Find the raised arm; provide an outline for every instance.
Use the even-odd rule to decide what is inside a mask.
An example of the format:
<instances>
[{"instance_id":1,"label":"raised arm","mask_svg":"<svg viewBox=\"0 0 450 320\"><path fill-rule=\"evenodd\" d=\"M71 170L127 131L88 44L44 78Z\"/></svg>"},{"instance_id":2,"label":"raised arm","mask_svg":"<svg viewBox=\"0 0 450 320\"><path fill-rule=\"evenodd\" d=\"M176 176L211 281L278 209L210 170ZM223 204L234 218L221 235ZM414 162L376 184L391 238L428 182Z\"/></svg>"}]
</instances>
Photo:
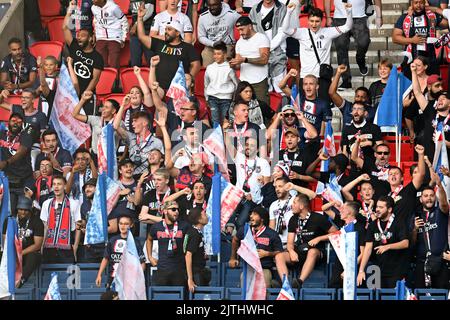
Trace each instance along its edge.
<instances>
[{"instance_id":1,"label":"raised arm","mask_svg":"<svg viewBox=\"0 0 450 320\"><path fill-rule=\"evenodd\" d=\"M86 115L80 114L81 109L82 109L86 102L90 101L93 95L93 92L91 91L87 91L83 92L82 96L78 103L75 107L72 113L72 116L79 121L86 123L88 119L88 118Z\"/></svg>"},{"instance_id":2,"label":"raised arm","mask_svg":"<svg viewBox=\"0 0 450 320\"><path fill-rule=\"evenodd\" d=\"M144 17L146 13L146 11L144 3L142 3L138 10L137 25L137 33L139 41L143 43L145 47L150 48L151 48L151 36L147 36L145 33L144 22Z\"/></svg>"},{"instance_id":3,"label":"raised arm","mask_svg":"<svg viewBox=\"0 0 450 320\"><path fill-rule=\"evenodd\" d=\"M341 77L342 74L346 72L348 66L344 65L339 65L336 71L335 77L333 79L329 88L329 89L328 93L332 101L335 105L337 108L342 109L344 105L344 100L337 92L339 81Z\"/></svg>"},{"instance_id":4,"label":"raised arm","mask_svg":"<svg viewBox=\"0 0 450 320\"><path fill-rule=\"evenodd\" d=\"M157 111L164 111L168 109L162 99L164 95L164 91L163 89L159 87L159 83L157 82L156 73L156 67L159 63L161 58L157 55L151 58L150 70L149 75L149 86L151 90L152 98L152 100Z\"/></svg>"},{"instance_id":5,"label":"raised arm","mask_svg":"<svg viewBox=\"0 0 450 320\"><path fill-rule=\"evenodd\" d=\"M291 190L295 190L299 193L301 193L307 195L310 200L314 199L317 195L315 192L307 188L301 187L289 182L284 187L287 192L288 192Z\"/></svg>"},{"instance_id":6,"label":"raised arm","mask_svg":"<svg viewBox=\"0 0 450 320\"><path fill-rule=\"evenodd\" d=\"M175 193L168 196L165 201L175 201L180 197L184 195L188 196L187 195L191 194L192 191L188 188L185 188Z\"/></svg>"},{"instance_id":7,"label":"raised arm","mask_svg":"<svg viewBox=\"0 0 450 320\"><path fill-rule=\"evenodd\" d=\"M152 107L153 105L152 95L150 90L148 86L142 77L141 70L139 67L135 66L134 67L134 73L139 83L139 85L144 95L144 100L143 98L144 104L144 105L148 107Z\"/></svg>"},{"instance_id":8,"label":"raised arm","mask_svg":"<svg viewBox=\"0 0 450 320\"><path fill-rule=\"evenodd\" d=\"M296 112L296 114L300 122L306 130L306 137L309 139L313 139L317 137L318 135L316 128L304 117L304 113L302 112Z\"/></svg>"},{"instance_id":9,"label":"raised arm","mask_svg":"<svg viewBox=\"0 0 450 320\"><path fill-rule=\"evenodd\" d=\"M361 169L363 167L364 163L364 161L359 157L360 141L359 135L356 139L355 143L351 152L351 160L356 164L357 168Z\"/></svg>"},{"instance_id":10,"label":"raised arm","mask_svg":"<svg viewBox=\"0 0 450 320\"><path fill-rule=\"evenodd\" d=\"M434 178L438 187L438 193L437 193L439 205L440 210L445 214L449 215L449 204L447 199L447 195L444 187L443 186L440 178L439 175L433 172L433 173L435 176Z\"/></svg>"},{"instance_id":11,"label":"raised arm","mask_svg":"<svg viewBox=\"0 0 450 320\"><path fill-rule=\"evenodd\" d=\"M0 94L0 107L6 110L11 111L12 109L12 104L9 103L5 101L9 96L10 95L9 91L5 89L6 90L2 90L2 91Z\"/></svg>"},{"instance_id":12,"label":"raised arm","mask_svg":"<svg viewBox=\"0 0 450 320\"><path fill-rule=\"evenodd\" d=\"M290 69L289 71L278 84L279 87L288 98L290 98L292 93L291 90L291 89L287 84L288 80L292 77L296 78L298 74L298 71L295 69Z\"/></svg>"},{"instance_id":13,"label":"raised arm","mask_svg":"<svg viewBox=\"0 0 450 320\"><path fill-rule=\"evenodd\" d=\"M72 42L73 41L73 37L71 31L69 27L70 22L71 24L70 18L71 14L75 8L76 6L76 2L77 1L73 0L69 2L71 3L67 9L65 17L64 16L63 26L62 26L65 43L69 46Z\"/></svg>"},{"instance_id":14,"label":"raised arm","mask_svg":"<svg viewBox=\"0 0 450 320\"><path fill-rule=\"evenodd\" d=\"M122 138L126 138L127 136L126 130L121 126L123 115L126 106L129 105L130 101L130 96L128 93L124 98L120 107L119 110L114 118L113 126L114 128Z\"/></svg>"},{"instance_id":15,"label":"raised arm","mask_svg":"<svg viewBox=\"0 0 450 320\"><path fill-rule=\"evenodd\" d=\"M79 83L77 75L75 73L73 66L73 58L69 57L67 57L67 67L69 72L70 78L73 84L75 89L78 96L80 95Z\"/></svg>"},{"instance_id":16,"label":"raised arm","mask_svg":"<svg viewBox=\"0 0 450 320\"><path fill-rule=\"evenodd\" d=\"M418 175L414 176L412 181L416 189L419 190L423 182L425 175L425 168L424 151L424 147L421 145L416 145L415 148L416 153L417 151L418 157Z\"/></svg>"},{"instance_id":17,"label":"raised arm","mask_svg":"<svg viewBox=\"0 0 450 320\"><path fill-rule=\"evenodd\" d=\"M283 32L288 36L293 37L296 32L296 29L291 27L290 20L291 22L291 17L294 13L296 5L294 3L290 3L287 7L286 15L285 16L281 27Z\"/></svg>"},{"instance_id":18,"label":"raised arm","mask_svg":"<svg viewBox=\"0 0 450 320\"><path fill-rule=\"evenodd\" d=\"M418 103L421 110L424 111L428 103L427 99L426 99L421 90L417 75L417 71L415 63L411 63L410 67L411 71L412 79L412 83L414 95Z\"/></svg>"},{"instance_id":19,"label":"raised arm","mask_svg":"<svg viewBox=\"0 0 450 320\"><path fill-rule=\"evenodd\" d=\"M367 174L362 174L357 178L353 180L344 186L341 190L342 193L347 201L353 201L354 199L353 195L351 193L352 190L359 184L364 181L370 181L370 176Z\"/></svg>"}]
</instances>

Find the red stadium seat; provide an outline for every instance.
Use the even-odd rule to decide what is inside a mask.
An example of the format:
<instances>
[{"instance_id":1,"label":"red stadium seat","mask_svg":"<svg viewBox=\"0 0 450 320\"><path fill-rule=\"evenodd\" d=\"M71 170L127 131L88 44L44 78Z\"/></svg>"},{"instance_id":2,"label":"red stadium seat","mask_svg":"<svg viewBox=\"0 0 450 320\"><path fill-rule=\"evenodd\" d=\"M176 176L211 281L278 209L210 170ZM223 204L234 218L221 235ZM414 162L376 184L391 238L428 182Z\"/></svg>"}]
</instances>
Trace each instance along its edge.
<instances>
[{"instance_id":1,"label":"red stadium seat","mask_svg":"<svg viewBox=\"0 0 450 320\"><path fill-rule=\"evenodd\" d=\"M199 110L198 119L203 120L207 119L211 119L211 114L210 109L207 104L203 95L199 95L195 94L195 95L199 102Z\"/></svg>"},{"instance_id":2,"label":"red stadium seat","mask_svg":"<svg viewBox=\"0 0 450 320\"><path fill-rule=\"evenodd\" d=\"M139 86L139 84L134 72L133 68L125 68L120 70L120 79L122 86L122 91L125 93L129 93L129 92L133 86ZM148 68L141 68L141 74L143 78L144 79L148 79L150 69Z\"/></svg>"},{"instance_id":3,"label":"red stadium seat","mask_svg":"<svg viewBox=\"0 0 450 320\"><path fill-rule=\"evenodd\" d=\"M277 113L280 108L282 98L281 94L274 92L269 92L269 96L270 106L273 111Z\"/></svg>"},{"instance_id":4,"label":"red stadium seat","mask_svg":"<svg viewBox=\"0 0 450 320\"><path fill-rule=\"evenodd\" d=\"M120 7L124 14L128 14L130 5L130 0L115 0L114 2Z\"/></svg>"},{"instance_id":5,"label":"red stadium seat","mask_svg":"<svg viewBox=\"0 0 450 320\"><path fill-rule=\"evenodd\" d=\"M448 73L449 65L440 65L440 71L441 77L443 80L442 85L444 90L448 90Z\"/></svg>"},{"instance_id":6,"label":"red stadium seat","mask_svg":"<svg viewBox=\"0 0 450 320\"><path fill-rule=\"evenodd\" d=\"M120 67L129 67L130 65L130 55L131 57L130 49L130 45L129 41L125 41L125 44L123 48L121 48L120 55Z\"/></svg>"},{"instance_id":7,"label":"red stadium seat","mask_svg":"<svg viewBox=\"0 0 450 320\"><path fill-rule=\"evenodd\" d=\"M59 16L61 13L61 9L60 0L38 0L39 12L41 17L52 17Z\"/></svg>"},{"instance_id":8,"label":"red stadium seat","mask_svg":"<svg viewBox=\"0 0 450 320\"><path fill-rule=\"evenodd\" d=\"M205 96L204 91L204 83L205 73L206 69L202 67L196 77L195 80L194 94L197 95Z\"/></svg>"},{"instance_id":9,"label":"red stadium seat","mask_svg":"<svg viewBox=\"0 0 450 320\"><path fill-rule=\"evenodd\" d=\"M0 108L0 121L3 122L8 122L10 115L10 111L6 110L2 108Z\"/></svg>"},{"instance_id":10,"label":"red stadium seat","mask_svg":"<svg viewBox=\"0 0 450 320\"><path fill-rule=\"evenodd\" d=\"M61 55L63 48L63 43L62 43L58 41L41 41L33 43L29 49L30 53L37 58L39 56L43 57L42 58L42 59L49 55L51 55L55 57L60 61Z\"/></svg>"},{"instance_id":11,"label":"red stadium seat","mask_svg":"<svg viewBox=\"0 0 450 320\"><path fill-rule=\"evenodd\" d=\"M120 94L116 93L114 94L110 94L106 96L103 97L102 100L103 101L110 99L116 100L119 104L121 104L123 100L126 95L127 94Z\"/></svg>"},{"instance_id":12,"label":"red stadium seat","mask_svg":"<svg viewBox=\"0 0 450 320\"><path fill-rule=\"evenodd\" d=\"M233 30L234 34L234 37L236 42L239 40L240 36L239 30L238 30L236 26L235 25Z\"/></svg>"},{"instance_id":13,"label":"red stadium seat","mask_svg":"<svg viewBox=\"0 0 450 320\"><path fill-rule=\"evenodd\" d=\"M64 43L65 42L62 28L64 19L64 17L56 17L51 19L50 19L47 26L50 38L50 40L54 41L58 41L62 43Z\"/></svg>"},{"instance_id":14,"label":"red stadium seat","mask_svg":"<svg viewBox=\"0 0 450 320\"><path fill-rule=\"evenodd\" d=\"M315 0L313 1L314 7L321 9L325 14L325 10L324 1L326 0ZM331 16L333 16L334 10L335 10L334 1L331 1L331 6L330 10L331 12Z\"/></svg>"},{"instance_id":15,"label":"red stadium seat","mask_svg":"<svg viewBox=\"0 0 450 320\"><path fill-rule=\"evenodd\" d=\"M114 84L114 82L117 76L117 70L113 68L104 68L104 69L101 73L99 81L96 88L96 93L101 96L110 94L112 92L112 88Z\"/></svg>"},{"instance_id":16,"label":"red stadium seat","mask_svg":"<svg viewBox=\"0 0 450 320\"><path fill-rule=\"evenodd\" d=\"M304 28L308 28L308 15L306 14L301 14L300 17L300 27ZM326 26L326 19L324 16L322 20L321 26L324 27Z\"/></svg>"}]
</instances>

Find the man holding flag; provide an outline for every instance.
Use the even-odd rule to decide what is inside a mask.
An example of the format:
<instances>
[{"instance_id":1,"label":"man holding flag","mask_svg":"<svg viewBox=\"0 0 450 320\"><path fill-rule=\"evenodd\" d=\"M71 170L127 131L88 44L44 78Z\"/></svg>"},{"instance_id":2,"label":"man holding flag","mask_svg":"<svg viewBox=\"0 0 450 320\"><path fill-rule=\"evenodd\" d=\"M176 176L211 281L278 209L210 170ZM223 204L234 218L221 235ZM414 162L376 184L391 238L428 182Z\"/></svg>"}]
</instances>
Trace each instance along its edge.
<instances>
[{"instance_id":1,"label":"man holding flag","mask_svg":"<svg viewBox=\"0 0 450 320\"><path fill-rule=\"evenodd\" d=\"M97 287L101 287L102 275L108 265L109 268L109 275L106 286L109 290L116 274L117 269L128 243L127 238L129 236L134 237L129 232L133 226L133 217L127 214L122 214L118 219L119 230L120 234L115 236L108 240L108 243L105 249L105 253L98 272L96 280L95 280ZM145 270L145 257L142 250L142 246L135 239L137 253L141 263L142 269Z\"/></svg>"}]
</instances>

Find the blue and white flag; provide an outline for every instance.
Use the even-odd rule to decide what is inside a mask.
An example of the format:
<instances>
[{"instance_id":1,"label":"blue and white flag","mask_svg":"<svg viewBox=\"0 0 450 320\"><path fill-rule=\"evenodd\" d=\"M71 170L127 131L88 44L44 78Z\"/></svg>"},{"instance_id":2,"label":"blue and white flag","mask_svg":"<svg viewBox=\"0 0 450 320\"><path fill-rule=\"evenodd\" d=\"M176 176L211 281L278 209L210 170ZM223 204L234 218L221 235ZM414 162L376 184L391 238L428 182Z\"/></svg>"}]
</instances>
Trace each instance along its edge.
<instances>
[{"instance_id":1,"label":"blue and white flag","mask_svg":"<svg viewBox=\"0 0 450 320\"><path fill-rule=\"evenodd\" d=\"M295 108L295 112L300 112L300 94L296 84L295 83L292 87L291 91L290 104Z\"/></svg>"},{"instance_id":2,"label":"blue and white flag","mask_svg":"<svg viewBox=\"0 0 450 320\"><path fill-rule=\"evenodd\" d=\"M166 96L172 98L174 108L177 115L180 115L181 111L180 111L183 106L187 103L189 103L189 91L187 87L183 62L179 60L179 66L175 74L167 91Z\"/></svg>"},{"instance_id":3,"label":"blue and white flag","mask_svg":"<svg viewBox=\"0 0 450 320\"><path fill-rule=\"evenodd\" d=\"M95 244L106 243L108 239L107 224L108 226L108 216L116 204L120 196L121 187L118 183L111 179L104 173L98 176L97 184L91 209L88 215L85 239L84 244Z\"/></svg>"},{"instance_id":4,"label":"blue and white flag","mask_svg":"<svg viewBox=\"0 0 450 320\"><path fill-rule=\"evenodd\" d=\"M117 267L114 279L115 290L118 292L119 300L146 300L146 291L145 278L133 236L129 229L128 233L126 245L120 261Z\"/></svg>"},{"instance_id":5,"label":"blue and white flag","mask_svg":"<svg viewBox=\"0 0 450 320\"><path fill-rule=\"evenodd\" d=\"M50 120L60 140L62 147L67 150L72 154L89 138L91 137L91 130L90 125L77 120L71 115L74 109L79 100L67 69L67 68L63 62L60 71L58 84L54 99L53 108L51 114Z\"/></svg>"},{"instance_id":6,"label":"blue and white flag","mask_svg":"<svg viewBox=\"0 0 450 320\"><path fill-rule=\"evenodd\" d=\"M117 164L116 149L114 135L114 129L113 124L109 123L102 128L101 134L98 140L98 146L97 144L98 152L98 164L99 174L105 172L112 179L118 182L118 171Z\"/></svg>"},{"instance_id":7,"label":"blue and white flag","mask_svg":"<svg viewBox=\"0 0 450 320\"><path fill-rule=\"evenodd\" d=\"M286 275L283 275L283 282L282 287L278 296L276 300L295 300L295 298L293 292Z\"/></svg>"},{"instance_id":8,"label":"blue and white flag","mask_svg":"<svg viewBox=\"0 0 450 320\"><path fill-rule=\"evenodd\" d=\"M3 226L6 221L7 217L9 216L11 211L10 204L10 203L9 180L3 171L0 171L0 194L4 194L3 195L1 202L0 217L0 230L3 231ZM3 237L0 237L1 248L3 248Z\"/></svg>"},{"instance_id":9,"label":"blue and white flag","mask_svg":"<svg viewBox=\"0 0 450 320\"><path fill-rule=\"evenodd\" d=\"M51 275L51 283L50 281L49 287L46 294L44 298L44 300L62 300L61 298L58 281L58 276L56 272L53 272Z\"/></svg>"},{"instance_id":10,"label":"blue and white flag","mask_svg":"<svg viewBox=\"0 0 450 320\"><path fill-rule=\"evenodd\" d=\"M18 228L16 219L12 217L8 217L7 223L7 230L4 250L0 266L0 298L8 296L14 296L16 290L15 285L22 278L22 247L21 242L18 237Z\"/></svg>"},{"instance_id":11,"label":"blue and white flag","mask_svg":"<svg viewBox=\"0 0 450 320\"><path fill-rule=\"evenodd\" d=\"M333 157L336 155L336 149L334 139L333 130L331 120L328 120L326 124L324 140L323 147L323 151L324 155L328 156ZM320 170L322 172L328 172L329 162L331 160L327 159L329 160L321 161L321 165Z\"/></svg>"},{"instance_id":12,"label":"blue and white flag","mask_svg":"<svg viewBox=\"0 0 450 320\"><path fill-rule=\"evenodd\" d=\"M405 280L400 280L402 281L397 281L396 286L396 300L418 300L416 296L413 293L406 285Z\"/></svg>"},{"instance_id":13,"label":"blue and white flag","mask_svg":"<svg viewBox=\"0 0 450 320\"><path fill-rule=\"evenodd\" d=\"M393 66L381 99L374 117L374 123L381 127L395 127L400 134L402 119L403 99L406 91L411 85L411 81L402 74L404 73L399 73L395 65Z\"/></svg>"},{"instance_id":14,"label":"blue and white flag","mask_svg":"<svg viewBox=\"0 0 450 320\"><path fill-rule=\"evenodd\" d=\"M354 231L350 231L347 229L345 233L343 233L345 253L344 275L343 282L343 292L344 300L356 300L357 269L358 245L358 233ZM351 226L355 225L352 222L350 225Z\"/></svg>"}]
</instances>

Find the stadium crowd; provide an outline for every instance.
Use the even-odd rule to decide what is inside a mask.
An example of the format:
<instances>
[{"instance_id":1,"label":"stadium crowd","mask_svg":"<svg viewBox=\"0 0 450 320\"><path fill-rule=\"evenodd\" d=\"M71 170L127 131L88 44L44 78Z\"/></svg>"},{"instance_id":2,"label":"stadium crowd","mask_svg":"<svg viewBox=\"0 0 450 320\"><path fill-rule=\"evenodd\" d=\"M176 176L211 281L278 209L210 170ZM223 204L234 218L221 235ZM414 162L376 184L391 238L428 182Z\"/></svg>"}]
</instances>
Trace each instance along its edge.
<instances>
[{"instance_id":1,"label":"stadium crowd","mask_svg":"<svg viewBox=\"0 0 450 320\"><path fill-rule=\"evenodd\" d=\"M367 17L374 13L378 27L383 25L382 0L375 0L372 14L367 12L372 0L334 0L333 16L330 0L325 0L324 12L310 1L286 0L223 0L131 0L126 13L112 0L61 0L62 28L65 43L62 56L32 56L19 38L9 39L10 54L2 60L0 72L0 107L10 113L5 127L0 131L1 169L8 178L12 216L16 217L23 249L23 276L17 287L22 286L41 263L100 262L96 285L101 286L105 269L109 270L106 285L109 290L130 228L135 237L143 268L157 267L152 284L160 286L184 286L190 291L210 283L203 229L208 223L207 206L218 156L206 141L217 124L222 129L228 165L222 172L244 195L239 199L228 199L237 205L220 234L230 240L228 266L235 269L241 262L237 254L247 222L253 232L267 287L280 287L284 275L292 275L291 285L299 289L317 267L326 262L328 236L352 224L358 235L358 286L366 287L366 267L376 264L381 270L381 288L394 288L397 280L406 279L411 288L449 288L448 190L446 180L450 175L449 167L436 165L435 155L441 155L441 142L450 150L450 94L444 90L433 40L447 28L450 13L445 4L411 0L409 10L397 19L390 42L404 46L405 56L400 71L413 82L403 100L403 132L413 146L415 162L397 164L393 139L374 123L393 64L387 56L378 62L379 80L355 89L353 102L343 98L341 89L353 88L349 58L350 37L355 42L358 71L363 76L368 74L366 55L371 41ZM108 217L108 243L85 245L84 240L99 176L99 142L103 127L113 124L120 195ZM126 86L116 73L112 85L119 98L111 99L96 93L108 68L121 69L121 50L129 43L129 67L133 68L135 86ZM72 154L63 148L59 120L91 127L92 136ZM61 117L53 115L61 71L66 70L80 101ZM339 145L334 155L326 134L333 117L332 107L340 110L343 119ZM336 260L328 287L342 288L343 266ZM187 100L171 92L180 64L185 71L177 83L186 87ZM338 68L331 68L331 49L333 42L337 50ZM307 15L307 27L300 27L299 14ZM21 96L18 103L11 102L11 96ZM281 98L275 102L269 97L274 94Z\"/></svg>"}]
</instances>

